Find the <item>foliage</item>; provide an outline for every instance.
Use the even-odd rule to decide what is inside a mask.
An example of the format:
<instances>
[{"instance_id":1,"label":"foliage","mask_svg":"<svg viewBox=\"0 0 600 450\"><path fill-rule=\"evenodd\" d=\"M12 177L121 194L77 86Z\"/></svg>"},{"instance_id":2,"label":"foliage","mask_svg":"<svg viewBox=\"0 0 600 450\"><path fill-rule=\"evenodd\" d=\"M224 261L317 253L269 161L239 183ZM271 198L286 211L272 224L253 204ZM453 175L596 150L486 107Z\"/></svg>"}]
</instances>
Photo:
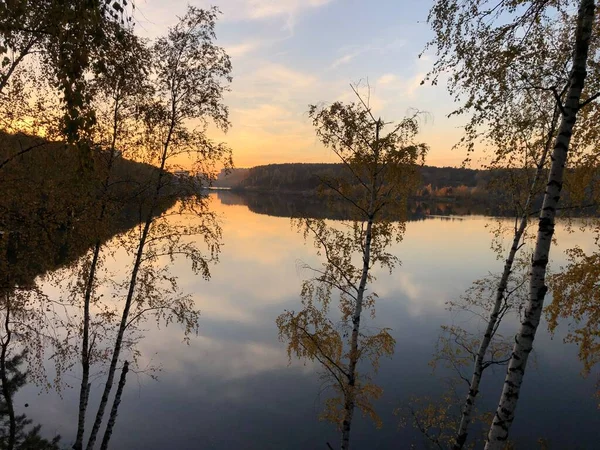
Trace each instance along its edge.
<instances>
[{"instance_id":1,"label":"foliage","mask_svg":"<svg viewBox=\"0 0 600 450\"><path fill-rule=\"evenodd\" d=\"M217 261L222 233L216 216L210 210L204 189L216 176L216 169L232 165L230 148L209 139L206 133L209 122L226 131L229 125L228 112L221 99L230 82L231 62L222 48L214 44L217 8L204 10L192 7L167 36L149 44L134 34L125 1L40 1L19 0L0 3L0 50L6 57L0 73L2 129L13 133L2 135L0 168L6 175L7 194L1 204L2 251L9 257L1 262L1 275L11 275L7 288L34 286L34 278L58 267L63 268L47 277L65 291L62 299L31 300L26 306L48 320L40 330L53 326L54 359L60 366L60 373L80 361L83 369L78 437L75 448L81 448L89 389L90 366L102 373L105 362L110 362L104 394L109 394L122 347L136 363L139 353L135 346L143 336L143 323L152 317L159 324L180 323L186 339L197 330L199 314L190 295L181 292L171 269L177 257L186 257L193 271L208 279L210 265ZM118 251L132 258L128 275L111 273L104 261ZM169 173L187 163L193 164L194 182L183 183ZM107 399L103 398L87 447L93 447ZM50 305L54 315L44 315L46 304ZM29 311L23 306L14 313Z\"/></svg>"},{"instance_id":2,"label":"foliage","mask_svg":"<svg viewBox=\"0 0 600 450\"><path fill-rule=\"evenodd\" d=\"M434 82L449 71L448 84L450 92L461 105L453 114L468 114L469 118L461 142L471 153L479 140L493 143L492 163L510 167L513 161L525 168L537 166L531 190L525 195L529 199L542 189L535 183L549 153L551 161L539 219L537 236L530 268L529 296L521 325L515 339L499 404L489 432L486 449L503 448L513 421L527 362L540 319L547 289L546 272L554 229L554 222L563 187L568 156L573 154L577 163L594 148L593 133L583 131L578 137L577 115L600 95L597 91L597 42L598 36L594 1L560 1L551 3L539 1L489 3L485 0L471 0L464 2L453 0L438 0L432 8L428 20L436 34L429 46L435 46L438 58L428 78ZM522 216L520 229L524 228L529 212L530 200L524 203L516 191L515 202ZM465 434L460 432L456 448ZM515 230L515 249L519 239ZM575 193L572 198L583 197Z\"/></svg>"},{"instance_id":3,"label":"foliage","mask_svg":"<svg viewBox=\"0 0 600 450\"><path fill-rule=\"evenodd\" d=\"M345 168L343 163L326 164L322 163L291 163L287 164L272 164L253 167L249 169L234 169L233 174L240 173L229 182L229 177L222 177L225 186L237 189L291 191L289 192L310 191L317 191L323 177L343 177ZM480 170L462 168L422 166L419 169L421 186L430 186L430 191L435 191L444 188L456 188L462 186L473 188L478 187L484 191L490 179L490 174Z\"/></svg>"},{"instance_id":4,"label":"foliage","mask_svg":"<svg viewBox=\"0 0 600 450\"><path fill-rule=\"evenodd\" d=\"M559 323L559 319L564 318L570 321L569 331L565 339L566 342L574 343L579 346L579 356L584 365L584 373L589 374L595 364L600 363L600 313L599 309L600 301L600 256L598 252L587 253L578 246L567 251L569 264L550 278L550 285L553 295L553 300L546 310L550 330L554 333Z\"/></svg>"},{"instance_id":5,"label":"foliage","mask_svg":"<svg viewBox=\"0 0 600 450\"><path fill-rule=\"evenodd\" d=\"M381 424L371 402L383 393L372 381L368 372L359 372L357 367L362 360L376 372L381 356L392 356L395 343L387 328L372 333L360 325L363 313L368 311L374 318L376 293L367 287L375 281L371 271L376 265L391 270L400 262L388 250L392 242L402 240L405 220L392 221L391 217L406 217L406 201L415 184L418 175L417 166L424 158L427 147L414 141L418 130L418 112L396 124L389 134L383 135L382 130L387 124L373 116L370 108L357 93L360 102L347 105L337 102L327 107L310 106L309 113L319 139L337 155L344 167L344 173L337 177L325 172L321 178L321 192L340 199L350 207L349 221L334 225L320 219L302 218L294 219L293 224L306 238L312 238L318 255L325 259L319 268L302 266L314 275L304 281L301 289L302 311L285 311L277 320L281 340L287 342L289 357L320 362L327 385L333 389L334 395L326 400L322 417L337 424L342 432L342 449L348 449L353 414L355 407ZM330 309L333 297L337 295L338 320L331 318Z\"/></svg>"},{"instance_id":6,"label":"foliage","mask_svg":"<svg viewBox=\"0 0 600 450\"><path fill-rule=\"evenodd\" d=\"M63 132L69 141L74 142L81 140L95 123L94 113L90 106L92 95L89 89L89 80L104 70L107 50L120 38L120 30L131 23L131 19L126 10L127 0L95 0L88 2L76 0L61 1L53 0L12 0L0 2L0 52L2 56L2 69L0 73L0 92L11 82L11 78L17 68L31 59L35 59L41 63L43 70L51 84L59 89L62 98L63 114Z\"/></svg>"},{"instance_id":7,"label":"foliage","mask_svg":"<svg viewBox=\"0 0 600 450\"><path fill-rule=\"evenodd\" d=\"M16 431L16 440L12 448L15 450L58 450L61 448L60 443L60 436L56 436L50 440L45 439L40 435L41 425L29 426L33 423L24 413L15 417ZM27 374L20 370L20 366L23 364L26 352L23 352L15 354L7 359L6 366L8 374L9 390L10 395L14 396L17 391L27 383ZM10 426L7 411L6 402L3 397L0 401L0 449L4 450L12 447L9 446L8 429Z\"/></svg>"},{"instance_id":8,"label":"foliage","mask_svg":"<svg viewBox=\"0 0 600 450\"><path fill-rule=\"evenodd\" d=\"M231 166L231 152L225 145L213 142L205 135L209 121L224 130L228 127L228 110L222 103L222 96L231 80L229 58L222 48L214 44L214 29L218 12L216 8L205 10L189 7L186 15L162 38L157 39L150 49L151 70L133 70L140 77L141 83L122 72L132 66L125 59L115 64L113 87L114 113L111 120L113 141L110 148L114 155L116 140L127 142L125 148L131 149L133 158L159 167L142 188L150 194L139 203L140 225L119 237L119 246L132 258L127 277L113 283L113 300L101 304L99 316L107 323L114 323L114 335L105 351L101 351L110 362L101 398L86 448L92 449L98 436L122 352L130 349L135 364L138 360L135 345L141 338L139 325L152 314L158 323L169 324L174 321L182 325L185 337L197 331L199 313L190 297L179 292L176 278L168 271L178 255L190 260L192 270L207 279L210 275L209 265L217 260L220 249L221 229L216 217L209 209L207 197L201 188L209 184L216 175L215 165ZM164 171L178 168L176 159L184 156L193 160L196 183L180 183ZM96 293L98 280L96 264L100 250L97 244L84 284L84 308ZM83 380L80 397L80 420L76 447L81 449L88 388ZM164 198L177 199L177 204L164 215L155 215ZM117 92L129 94L132 107L123 109L124 114L119 114ZM145 53L126 48L137 69L143 68ZM106 429L103 441L108 442L112 426ZM88 358L83 349L82 362L85 372ZM91 322L84 319L83 332L85 341L87 327ZM131 119L134 125L130 134L127 124ZM90 356L99 351L96 347L90 347ZM206 245L206 252L198 244L203 241ZM124 93L122 88L128 86L132 89ZM124 298L124 303L119 305L118 298ZM117 84L122 77L124 85Z\"/></svg>"},{"instance_id":9,"label":"foliage","mask_svg":"<svg viewBox=\"0 0 600 450\"><path fill-rule=\"evenodd\" d=\"M418 430L425 439L427 448L447 449L453 446L456 436L456 431L460 422L460 406L463 396L457 391L458 385L456 379L450 379L447 384L447 388L438 398L422 397L413 397L407 405L396 409L395 413L400 419L400 426L405 427L409 424ZM477 448L483 441L487 428L491 422L491 414L475 410L473 421L478 431L474 434L478 436L463 447L469 449Z\"/></svg>"},{"instance_id":10,"label":"foliage","mask_svg":"<svg viewBox=\"0 0 600 450\"><path fill-rule=\"evenodd\" d=\"M520 314L527 297L526 289L528 261L522 256L511 267L511 271L489 335L489 342L482 348L485 331L468 328L454 324L443 326L430 364L434 370L449 374L447 379L448 389L437 399L415 397L408 406L399 409L405 422L409 422L421 432L433 446L440 448L457 448L457 438L464 432L464 440L460 443L460 448L474 448L482 442L484 436L483 431L491 422L491 414L480 410L474 404L478 393L480 380L483 374L489 367L506 365L510 357L512 348L512 340L498 332L505 316ZM494 311L494 303L498 301L498 291L502 276L492 274L474 282L460 299L447 302L448 309L451 313L458 314L462 321L467 317L468 323L481 323L485 329L490 327L490 311ZM465 397L470 405L467 425L478 430L468 434L472 438L467 441L467 427L461 432L461 419L465 421Z\"/></svg>"}]
</instances>

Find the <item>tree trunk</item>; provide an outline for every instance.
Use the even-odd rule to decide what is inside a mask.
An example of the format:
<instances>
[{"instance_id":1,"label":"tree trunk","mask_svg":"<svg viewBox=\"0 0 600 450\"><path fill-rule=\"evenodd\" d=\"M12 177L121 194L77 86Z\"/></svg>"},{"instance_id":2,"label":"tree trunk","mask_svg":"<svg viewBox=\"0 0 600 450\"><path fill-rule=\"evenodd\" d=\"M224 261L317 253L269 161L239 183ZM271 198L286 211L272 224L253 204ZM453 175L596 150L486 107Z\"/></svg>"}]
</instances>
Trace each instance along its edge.
<instances>
[{"instance_id":1,"label":"tree trunk","mask_svg":"<svg viewBox=\"0 0 600 450\"><path fill-rule=\"evenodd\" d=\"M478 349L474 363L473 372L469 388L461 413L461 418L452 450L461 450L464 446L468 436L468 431L475 402L478 393L484 367L484 359L492 339L496 332L503 300L504 300L515 257L520 247L520 242L526 228L534 195L542 176L544 166L553 138L558 118L556 111L548 135L548 139L537 167L523 211L519 225L515 232L510 250L505 263L502 275L497 287L494 305L490 315L482 341Z\"/></svg>"},{"instance_id":2,"label":"tree trunk","mask_svg":"<svg viewBox=\"0 0 600 450\"><path fill-rule=\"evenodd\" d=\"M81 358L82 368L82 377L80 389L78 421L76 440L72 448L75 450L81 450L83 446L83 438L85 430L85 419L89 397L90 385L89 381L90 363L89 333L90 315L90 304L96 278L97 267L102 243L98 235L95 245L92 260L84 294L83 330ZM118 131L118 122L119 100L117 90L113 115L113 133L109 159L107 167L107 173L103 184L101 209L98 221L101 224L104 219L107 207L106 196L108 192L112 167L115 159L115 154Z\"/></svg>"},{"instance_id":3,"label":"tree trunk","mask_svg":"<svg viewBox=\"0 0 600 450\"><path fill-rule=\"evenodd\" d=\"M102 422L104 412L106 408L112 387L120 353L123 339L134 294L138 274L141 263L143 252L151 221L151 219L147 219L140 240L133 269L131 275L129 289L118 332L109 369L107 378L99 406L86 449L91 450L93 449L98 432Z\"/></svg>"},{"instance_id":4,"label":"tree trunk","mask_svg":"<svg viewBox=\"0 0 600 450\"><path fill-rule=\"evenodd\" d=\"M342 439L341 450L349 450L349 443L351 427L355 405L354 390L356 379L356 367L358 360L358 340L359 336L362 307L368 274L370 258L370 252L372 236L372 219L369 219L366 230L365 243L365 248L363 256L363 268L359 285L356 304L352 319L353 325L350 348L350 360L348 370L349 377L348 382L348 388L346 393L344 406L345 414L342 426Z\"/></svg>"},{"instance_id":5,"label":"tree trunk","mask_svg":"<svg viewBox=\"0 0 600 450\"><path fill-rule=\"evenodd\" d=\"M123 339L134 294L137 280L137 276L141 265L144 250L154 212L160 193L162 179L168 150L173 130L175 125L174 116L163 149L156 188L139 242L135 260L130 279L129 288L115 344L107 378L99 406L86 449L93 450L97 435L102 422L104 412L106 408L112 387L120 353Z\"/></svg>"},{"instance_id":6,"label":"tree trunk","mask_svg":"<svg viewBox=\"0 0 600 450\"><path fill-rule=\"evenodd\" d=\"M4 328L5 326L6 337L1 341L0 364L0 379L2 383L2 392L9 418L9 435L6 450L13 450L15 445L16 437L16 420L13 402L13 393L9 385L10 381L8 377L7 368L7 357L8 349L11 339L12 333L10 329L10 298L8 290L5 295L6 301L6 314Z\"/></svg>"},{"instance_id":7,"label":"tree trunk","mask_svg":"<svg viewBox=\"0 0 600 450\"><path fill-rule=\"evenodd\" d=\"M374 167L373 176L369 203L367 227L365 233L365 244L363 254L363 265L360 282L358 287L356 303L352 319L353 326L350 345L350 359L348 369L348 386L344 402L344 418L342 424L342 431L341 450L349 450L350 434L355 404L355 394L354 390L356 382L356 368L359 354L358 343L364 295L367 283L370 265L372 234L372 229L374 218L373 210L374 210L376 198L376 181L377 166ZM376 138L375 145L378 145L380 124L380 121L376 121ZM378 152L376 148L375 155L377 165Z\"/></svg>"},{"instance_id":8,"label":"tree trunk","mask_svg":"<svg viewBox=\"0 0 600 450\"><path fill-rule=\"evenodd\" d=\"M95 245L94 251L84 295L84 300L83 333L81 358L82 366L82 377L80 389L78 424L76 440L73 446L73 450L81 450L83 445L83 437L85 429L85 418L89 396L90 385L89 380L90 365L89 356L89 334L90 312L90 305L97 264L101 247L101 244L98 240Z\"/></svg>"},{"instance_id":9,"label":"tree trunk","mask_svg":"<svg viewBox=\"0 0 600 450\"><path fill-rule=\"evenodd\" d=\"M128 372L129 363L125 360L115 397L111 411L107 425L101 445L100 450L107 450L109 442L111 437L118 412L118 408L120 403L122 394L126 381L126 376Z\"/></svg>"},{"instance_id":10,"label":"tree trunk","mask_svg":"<svg viewBox=\"0 0 600 450\"><path fill-rule=\"evenodd\" d=\"M523 321L516 337L501 396L487 439L486 450L502 450L505 446L511 425L513 421L528 358L533 346L534 337L540 321L547 288L545 278L554 229L556 210L560 198L566 161L571 137L576 120L586 76L587 60L595 12L595 0L581 0L578 13L572 71L571 71L567 96L562 113L562 117L551 159L552 163L544 197L543 206L540 214L536 244L531 264L529 296Z\"/></svg>"}]
</instances>

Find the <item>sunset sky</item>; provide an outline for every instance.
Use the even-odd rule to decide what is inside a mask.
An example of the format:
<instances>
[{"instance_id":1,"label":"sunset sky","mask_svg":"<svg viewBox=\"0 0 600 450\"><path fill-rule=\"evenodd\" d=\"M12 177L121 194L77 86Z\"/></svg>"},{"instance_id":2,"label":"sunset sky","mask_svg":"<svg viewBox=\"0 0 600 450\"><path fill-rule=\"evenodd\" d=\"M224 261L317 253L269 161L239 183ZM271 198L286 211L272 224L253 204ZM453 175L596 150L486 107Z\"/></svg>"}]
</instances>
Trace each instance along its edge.
<instances>
[{"instance_id":1,"label":"sunset sky","mask_svg":"<svg viewBox=\"0 0 600 450\"><path fill-rule=\"evenodd\" d=\"M371 90L371 103L375 112L387 121L399 120L413 107L430 113L423 124L421 139L432 147L426 164L441 166L460 164L466 154L450 150L460 137L461 119L447 119L447 115L454 107L443 82L440 86L419 85L423 76L432 66L434 54L417 57L433 34L425 22L431 2L411 0L256 0L137 0L135 16L137 33L150 38L160 35L183 14L188 3L202 8L217 4L223 13L217 27L218 44L225 47L232 59L234 80L225 100L230 109L231 130L226 134L212 132L211 137L225 141L233 148L236 167L243 167L280 162L335 162L333 154L319 144L307 116L308 104L353 99L349 84L368 80Z\"/></svg>"}]
</instances>

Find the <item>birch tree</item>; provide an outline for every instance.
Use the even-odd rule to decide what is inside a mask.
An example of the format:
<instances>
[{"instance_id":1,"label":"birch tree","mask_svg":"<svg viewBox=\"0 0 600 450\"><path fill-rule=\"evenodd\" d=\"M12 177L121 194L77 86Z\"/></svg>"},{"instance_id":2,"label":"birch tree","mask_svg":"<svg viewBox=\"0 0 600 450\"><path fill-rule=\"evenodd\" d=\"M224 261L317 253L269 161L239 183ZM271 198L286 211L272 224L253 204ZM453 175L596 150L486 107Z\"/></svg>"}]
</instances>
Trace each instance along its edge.
<instances>
[{"instance_id":1,"label":"birch tree","mask_svg":"<svg viewBox=\"0 0 600 450\"><path fill-rule=\"evenodd\" d=\"M498 258L504 260L502 270L474 282L471 288L460 299L448 301L448 309L481 323L482 329L474 332L455 324L443 326L432 364L436 368L440 363L458 377L451 383L450 394L438 405L419 400L409 410L412 422L432 441L457 449L464 448L469 434L468 429L473 417L484 371L492 366L505 365L509 357L510 340L498 332L504 317L515 317L523 306L525 276L528 264L523 249L531 239L531 233L527 233L531 217L539 207L543 186L542 178L547 174L548 156L558 127L559 111L555 106L553 114L547 114L554 106L554 99L549 98L541 91L528 89L524 94L527 100L512 104L509 98L503 105L504 115L489 123L478 136L492 160L483 167L493 176L487 189L490 196L499 193L498 197L503 199L498 207L506 216L514 216L512 223L502 216L490 226L493 237L491 246ZM453 404L459 404L458 418L454 417L454 407L447 404L451 397ZM452 420L433 420L435 411ZM468 387L463 402L454 397L462 395L462 386ZM453 426L455 430L445 429L439 423ZM437 424L434 431L426 423ZM465 370L469 365L473 367L470 373ZM471 442L469 447L477 444Z\"/></svg>"},{"instance_id":2,"label":"birch tree","mask_svg":"<svg viewBox=\"0 0 600 450\"><path fill-rule=\"evenodd\" d=\"M490 168L512 169L525 175L523 182L518 182L506 180L500 183L501 188L508 188L514 200L513 206L515 213L512 241L506 253L503 269L499 277L492 280L493 303L489 304L484 303L485 329L482 336L469 345L461 338L455 340L473 358L473 369L471 377L467 379L468 391L461 409L461 416L453 446L455 450L463 448L468 436L468 430L484 370L493 365L501 364L507 361L507 355L499 349L506 349L506 342L493 345L504 315L522 308L522 301L513 299L520 297L519 292L524 283L516 266L524 266L522 258L517 254L526 243L526 231L536 202L539 198L542 178L546 171L547 157L556 134L559 111L556 107L549 123L545 123L543 99L538 99L533 110L527 110L527 105L513 105L516 115L491 127L491 144L497 149L512 147L510 161L514 161L516 155L512 154L515 149L522 149L521 166L512 167L504 162L502 155L497 155ZM475 293L475 299L481 299L486 283L477 283L471 293ZM501 221L495 232L495 239L501 238L503 234ZM501 243L491 246L496 248L499 254L503 251ZM472 308L471 297L467 295L467 307ZM526 176L532 171L532 176ZM528 185L529 189L522 189Z\"/></svg>"},{"instance_id":3,"label":"birch tree","mask_svg":"<svg viewBox=\"0 0 600 450\"><path fill-rule=\"evenodd\" d=\"M100 283L98 279L99 265L102 264L101 253L104 249L104 237L108 221L115 220L114 212L113 165L118 158L130 155L133 130L139 125L136 119L136 110L143 101L150 89L147 77L148 73L144 66L150 58L150 53L145 45L129 30L119 30L120 38L110 51L104 71L92 84L95 94L94 104L97 121L91 141L103 150L104 161L100 168L103 176L98 197L94 199L90 214L95 216L95 234L93 247L82 265L81 282L77 284L74 301L78 303L81 295L83 302L83 313L81 327L81 357L82 375L79 400L79 413L76 439L73 448L82 449L85 428L85 419L90 387L89 380L91 361L90 353L98 353L90 343L91 308L95 290Z\"/></svg>"},{"instance_id":4,"label":"birch tree","mask_svg":"<svg viewBox=\"0 0 600 450\"><path fill-rule=\"evenodd\" d=\"M89 80L96 74L103 70L104 51L110 48L117 36L110 31L113 27L132 23L132 18L129 12L127 0L95 0L87 3L77 0L62 1L52 0L5 0L0 2L0 96L6 88L18 67L28 65L29 70L41 70L53 84L53 88L60 92L63 112L63 133L69 141L74 142L85 136L87 130L94 125L94 115L89 106L92 97L89 91ZM28 61L32 59L41 63L41 66L29 65Z\"/></svg>"},{"instance_id":5,"label":"birch tree","mask_svg":"<svg viewBox=\"0 0 600 450\"><path fill-rule=\"evenodd\" d=\"M505 105L518 101L527 102L526 91L533 90L545 93L556 102L549 114L557 107L560 112L560 118L551 153L551 163L538 224L538 229L530 271L529 294L521 327L515 339L515 343L508 365L503 391L488 436L487 449L503 448L513 421L528 358L539 323L547 288L545 282L546 270L554 229L554 222L562 188L570 141L574 131L578 112L594 100L599 94L584 91L596 7L593 1L547 3L543 2L490 2L475 0L464 3L453 1L438 1L431 10L429 21L434 29L435 37L431 44L437 48L438 59L431 74L431 79L435 81L446 70L452 70L449 80L449 90L461 104L455 113L469 113L470 117L463 141L472 152L482 128L504 114ZM578 6L576 17L572 12L572 6Z\"/></svg>"},{"instance_id":6,"label":"birch tree","mask_svg":"<svg viewBox=\"0 0 600 450\"><path fill-rule=\"evenodd\" d=\"M381 356L391 356L395 342L387 328L373 334L360 325L366 311L373 314L376 295L370 286L374 283L373 267L379 266L392 270L400 261L387 250L392 243L402 239L405 220L391 221L392 212L405 214L407 196L415 184L418 163L423 161L427 147L415 141L418 130L418 113L395 124L387 123L380 118L375 118L369 105L357 94L359 102L346 105L338 102L326 107L310 106L309 114L320 140L335 153L346 168L346 177L339 179L323 179L323 191L335 197L339 197L351 207L351 221L338 226L316 219L299 219L294 222L305 238L312 237L318 254L325 258L320 268L304 267L315 275L304 282L301 293L303 310L286 312L277 319L281 340L288 342L288 355L317 362L324 368L324 375L335 392L335 396L327 400L323 417L337 424L341 432L341 450L350 448L350 434L356 407L379 423L370 400L380 397L382 390L372 382L368 373L359 373L358 364L366 359L376 371ZM341 318L339 327L329 314L334 295L338 295L338 305ZM392 129L384 134L384 128Z\"/></svg>"},{"instance_id":7,"label":"birch tree","mask_svg":"<svg viewBox=\"0 0 600 450\"><path fill-rule=\"evenodd\" d=\"M153 282L164 277L160 269L156 270L155 266L161 256L173 257L180 253L191 259L192 268L208 279L210 262L215 260L219 250L220 230L208 208L205 195L198 193L182 200L178 213L189 212L201 218L200 225L179 225L180 229L168 226L168 216L154 217L164 193L169 193L170 178L166 174L169 159L184 154L195 156L195 169L208 180L216 163L230 164L230 153L227 147L214 143L206 137L206 126L209 120L225 130L228 126L228 110L222 103L222 96L230 79L231 63L224 50L214 44L214 28L218 13L216 8L206 10L191 7L176 26L170 28L167 36L157 40L152 49L154 90L153 99L142 109L143 125L140 143L145 159L157 164L156 175L149 186L151 196L142 209L145 217L138 230L132 230L130 236L137 236L132 247L134 258L129 279L125 284L126 295L118 327L106 380L86 448L93 449L113 385L126 331L129 325L140 319L145 311L155 311L168 321L164 314L173 313L189 332L196 328L197 314L191 307L189 297L173 303L155 291ZM186 236L201 236L206 242L209 252L205 255L193 242L185 241ZM188 124L192 119L201 125L191 130Z\"/></svg>"},{"instance_id":8,"label":"birch tree","mask_svg":"<svg viewBox=\"0 0 600 450\"><path fill-rule=\"evenodd\" d=\"M595 1L582 0L579 6L571 71L565 101L558 100L562 115L552 154L552 163L539 220L537 238L531 266L529 299L521 327L515 339L515 344L509 364L502 394L488 437L486 449L501 449L506 438L513 420L528 357L533 347L533 340L539 324L547 288L545 277L554 228L554 222L560 196L570 140L579 110L586 100L582 101L582 96L586 75L587 60L595 15Z\"/></svg>"}]
</instances>

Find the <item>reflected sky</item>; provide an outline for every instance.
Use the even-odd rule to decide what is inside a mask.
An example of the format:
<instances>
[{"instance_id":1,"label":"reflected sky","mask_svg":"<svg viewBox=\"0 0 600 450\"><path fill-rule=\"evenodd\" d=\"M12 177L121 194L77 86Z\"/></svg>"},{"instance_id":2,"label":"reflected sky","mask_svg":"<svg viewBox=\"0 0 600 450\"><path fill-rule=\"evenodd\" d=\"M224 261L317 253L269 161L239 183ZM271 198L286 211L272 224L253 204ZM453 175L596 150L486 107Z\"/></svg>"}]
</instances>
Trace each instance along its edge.
<instances>
[{"instance_id":1,"label":"reflected sky","mask_svg":"<svg viewBox=\"0 0 600 450\"><path fill-rule=\"evenodd\" d=\"M223 204L215 194L211 194L213 207L222 217L224 244L219 264L212 268L212 279L208 282L194 276L184 260L177 260L172 271L179 276L182 291L192 293L202 313L199 334L186 346L177 325L157 330L150 324L140 348L143 356L140 365L152 364L160 368L156 382L145 373L130 373L111 445L112 449L325 449L327 440L336 448L339 438L332 425L317 421L324 393L315 366L294 361L289 364L284 344L278 341L275 319L284 309L298 309L300 285L305 275L298 262L318 263L313 246L292 228L288 218L256 214L243 205ZM432 374L429 364L441 325L455 323L475 328L474 320L447 313L444 302L458 297L476 279L501 269L502 264L490 250L489 218L474 216L453 219L433 218L408 223L404 241L392 248L403 264L392 274L377 272L376 290L379 295L376 319L366 321L366 326L390 327L397 344L393 359L383 360L376 380L384 389L383 398L375 404L385 426L379 431L366 419L358 416L352 432L353 449L400 449L423 444L419 434L411 429L399 429L392 411L414 395L438 395L443 387L440 377ZM596 448L600 414L594 394L594 376L583 380L575 348L562 343L563 327L552 340L544 327L540 329L535 345L535 361L526 377L512 437L524 448L533 448L538 437L548 438L552 448ZM62 398L53 393L39 393L39 389L29 386L17 395L17 407L28 401L30 418L43 424L46 433L59 432L69 445L75 434L78 380L76 372L66 378L76 389L65 389ZM576 243L587 248L593 241L579 232L568 234L558 225L558 246L552 255L555 266L563 263L562 250ZM486 374L482 388L482 404L493 409L502 385L503 371ZM100 383L95 382L89 410L95 411ZM118 256L110 262L114 270L127 267Z\"/></svg>"}]
</instances>

